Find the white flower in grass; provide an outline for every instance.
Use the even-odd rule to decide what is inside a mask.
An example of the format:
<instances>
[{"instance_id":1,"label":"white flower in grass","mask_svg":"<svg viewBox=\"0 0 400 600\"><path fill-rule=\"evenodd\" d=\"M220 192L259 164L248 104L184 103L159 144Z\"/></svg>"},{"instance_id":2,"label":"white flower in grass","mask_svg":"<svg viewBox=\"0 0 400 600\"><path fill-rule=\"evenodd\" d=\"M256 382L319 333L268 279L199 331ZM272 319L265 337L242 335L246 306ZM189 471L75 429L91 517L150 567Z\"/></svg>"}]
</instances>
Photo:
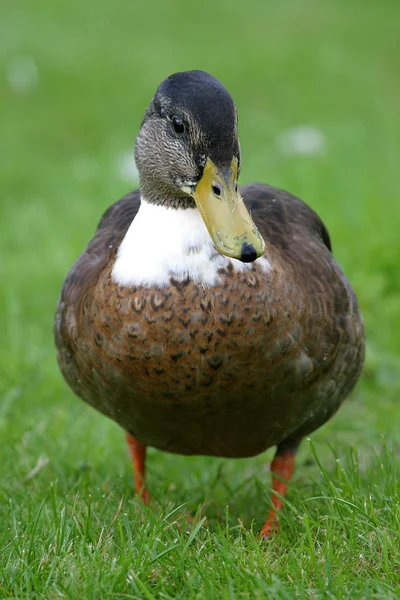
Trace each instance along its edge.
<instances>
[{"instance_id":1,"label":"white flower in grass","mask_svg":"<svg viewBox=\"0 0 400 600\"><path fill-rule=\"evenodd\" d=\"M302 125L280 132L276 138L276 144L281 153L287 155L320 155L326 150L326 140L324 135L320 130L315 127L307 125Z\"/></svg>"},{"instance_id":2,"label":"white flower in grass","mask_svg":"<svg viewBox=\"0 0 400 600\"><path fill-rule=\"evenodd\" d=\"M24 94L29 92L35 88L38 85L39 79L38 69L35 61L32 56L24 55L16 55L18 56L11 57L6 64L5 74L8 84L13 92L19 94Z\"/></svg>"},{"instance_id":3,"label":"white flower in grass","mask_svg":"<svg viewBox=\"0 0 400 600\"><path fill-rule=\"evenodd\" d=\"M120 178L128 183L135 185L139 185L139 176L137 168L135 162L134 158L133 151L130 151L119 156L117 160L117 167Z\"/></svg>"}]
</instances>

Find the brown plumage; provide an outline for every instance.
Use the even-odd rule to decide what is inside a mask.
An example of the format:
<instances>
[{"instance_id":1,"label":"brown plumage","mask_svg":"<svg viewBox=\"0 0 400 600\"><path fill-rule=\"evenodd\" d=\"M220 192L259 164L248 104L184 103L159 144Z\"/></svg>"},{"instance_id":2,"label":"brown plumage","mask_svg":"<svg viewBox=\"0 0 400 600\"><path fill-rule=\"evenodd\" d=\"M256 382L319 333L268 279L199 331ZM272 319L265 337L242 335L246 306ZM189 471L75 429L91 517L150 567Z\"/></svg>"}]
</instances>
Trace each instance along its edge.
<instances>
[{"instance_id":1,"label":"brown plumage","mask_svg":"<svg viewBox=\"0 0 400 600\"><path fill-rule=\"evenodd\" d=\"M58 304L55 329L58 361L65 379L78 396L115 421L128 433L132 455L140 472L135 483L138 492L143 486L145 446L178 453L239 457L255 455L274 445L279 448L271 470L289 480L294 466L294 456L302 438L323 424L334 414L355 384L362 368L364 353L364 335L362 321L354 292L332 256L328 232L319 218L307 205L288 193L263 184L242 186L240 191L259 231L266 242L266 254L272 267L266 272L255 261L249 270L237 273L229 263L219 270L220 283L207 287L186 277L171 278L168 287L121 286L115 283L112 272L118 249L139 208L140 192L133 192L109 208L101 220L95 235L66 278ZM272 511L262 533L267 535L276 528L276 513ZM274 490L284 496L286 485L274 477ZM274 508L281 508L281 501L274 495Z\"/></svg>"}]
</instances>

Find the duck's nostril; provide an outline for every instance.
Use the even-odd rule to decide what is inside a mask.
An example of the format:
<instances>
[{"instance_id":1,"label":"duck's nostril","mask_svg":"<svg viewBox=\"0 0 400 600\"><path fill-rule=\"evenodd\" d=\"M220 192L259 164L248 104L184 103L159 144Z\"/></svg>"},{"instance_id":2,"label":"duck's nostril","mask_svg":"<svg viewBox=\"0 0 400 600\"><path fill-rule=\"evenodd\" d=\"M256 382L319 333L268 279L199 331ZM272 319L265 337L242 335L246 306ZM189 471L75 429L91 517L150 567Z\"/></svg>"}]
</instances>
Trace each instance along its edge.
<instances>
[{"instance_id":1,"label":"duck's nostril","mask_svg":"<svg viewBox=\"0 0 400 600\"><path fill-rule=\"evenodd\" d=\"M212 186L212 190L215 196L220 197L221 197L222 193L222 187L218 184L213 184Z\"/></svg>"},{"instance_id":2,"label":"duck's nostril","mask_svg":"<svg viewBox=\"0 0 400 600\"><path fill-rule=\"evenodd\" d=\"M241 256L240 260L243 262L252 262L257 259L257 254L255 249L253 245L245 242L242 245L241 252Z\"/></svg>"}]
</instances>

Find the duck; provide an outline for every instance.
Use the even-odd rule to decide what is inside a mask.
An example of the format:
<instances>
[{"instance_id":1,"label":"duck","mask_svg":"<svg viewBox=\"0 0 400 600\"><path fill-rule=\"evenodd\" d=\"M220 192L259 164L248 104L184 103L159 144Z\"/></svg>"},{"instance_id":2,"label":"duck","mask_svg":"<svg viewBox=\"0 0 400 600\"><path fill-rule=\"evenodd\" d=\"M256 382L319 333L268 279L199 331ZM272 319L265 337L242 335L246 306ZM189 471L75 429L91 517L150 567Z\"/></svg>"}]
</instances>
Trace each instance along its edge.
<instances>
[{"instance_id":1,"label":"duck","mask_svg":"<svg viewBox=\"0 0 400 600\"><path fill-rule=\"evenodd\" d=\"M68 385L77 396L124 429L134 469L135 491L145 504L151 499L146 485L146 449L150 447L169 453L233 458L254 457L273 447L277 448L270 467L272 475L272 497L269 514L259 534L264 539L278 531L279 519L301 441L331 418L354 387L362 371L365 349L364 325L355 292L333 256L329 232L318 215L306 203L285 191L260 182L238 186L241 163L237 110L231 95L220 81L205 71L177 72L162 81L145 112L136 140L134 153L141 186L110 206L101 218L94 235L65 278L57 306L54 331L58 365Z\"/></svg>"}]
</instances>

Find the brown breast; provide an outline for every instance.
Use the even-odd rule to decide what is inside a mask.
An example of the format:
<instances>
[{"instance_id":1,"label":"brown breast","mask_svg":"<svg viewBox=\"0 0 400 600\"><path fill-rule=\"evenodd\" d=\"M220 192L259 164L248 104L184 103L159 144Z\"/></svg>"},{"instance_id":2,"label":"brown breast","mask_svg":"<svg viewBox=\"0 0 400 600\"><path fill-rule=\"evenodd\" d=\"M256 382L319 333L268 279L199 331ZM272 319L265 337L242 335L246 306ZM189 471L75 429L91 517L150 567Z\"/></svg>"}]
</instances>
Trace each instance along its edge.
<instances>
[{"instance_id":1,"label":"brown breast","mask_svg":"<svg viewBox=\"0 0 400 600\"><path fill-rule=\"evenodd\" d=\"M256 454L290 437L302 436L320 425L331 416L357 380L362 365L363 339L362 324L354 294L334 262L328 265L325 281L311 276L305 281L297 281L295 264L282 269L278 258L267 275L256 266L248 272L236 273L230 268L221 272L222 284L206 289L190 280L172 281L168 288L157 290L142 288L120 288L111 279L112 261L103 271L96 284L75 307L74 328L64 314L69 307L62 307L59 317L59 362L66 379L77 394L146 444L171 452L225 456L248 456Z\"/></svg>"}]
</instances>

